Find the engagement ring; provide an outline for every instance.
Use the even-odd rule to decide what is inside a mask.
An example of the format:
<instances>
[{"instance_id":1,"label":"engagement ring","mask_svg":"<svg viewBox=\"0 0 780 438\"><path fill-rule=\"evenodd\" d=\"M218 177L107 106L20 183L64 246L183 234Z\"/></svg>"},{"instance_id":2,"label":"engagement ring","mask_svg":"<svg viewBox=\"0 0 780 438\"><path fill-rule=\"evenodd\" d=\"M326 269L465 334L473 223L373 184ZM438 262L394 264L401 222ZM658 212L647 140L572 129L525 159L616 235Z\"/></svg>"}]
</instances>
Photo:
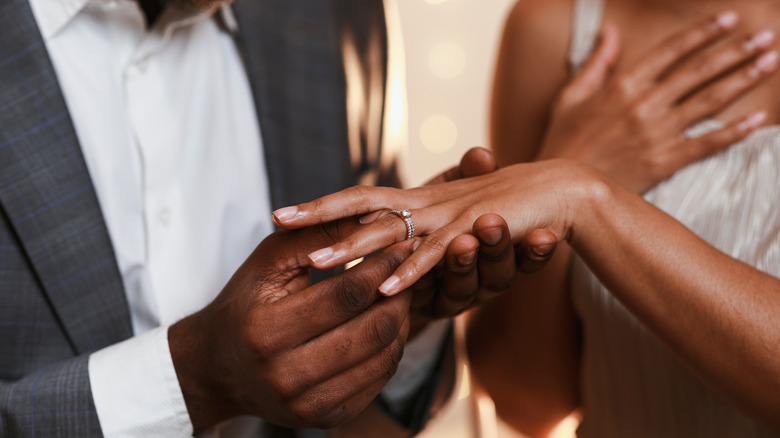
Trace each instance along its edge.
<instances>
[{"instance_id":1,"label":"engagement ring","mask_svg":"<svg viewBox=\"0 0 780 438\"><path fill-rule=\"evenodd\" d=\"M406 227L407 233L406 240L413 238L415 234L415 229L414 224L411 218L411 212L406 209L402 210L391 210L389 213L396 215L404 221Z\"/></svg>"}]
</instances>

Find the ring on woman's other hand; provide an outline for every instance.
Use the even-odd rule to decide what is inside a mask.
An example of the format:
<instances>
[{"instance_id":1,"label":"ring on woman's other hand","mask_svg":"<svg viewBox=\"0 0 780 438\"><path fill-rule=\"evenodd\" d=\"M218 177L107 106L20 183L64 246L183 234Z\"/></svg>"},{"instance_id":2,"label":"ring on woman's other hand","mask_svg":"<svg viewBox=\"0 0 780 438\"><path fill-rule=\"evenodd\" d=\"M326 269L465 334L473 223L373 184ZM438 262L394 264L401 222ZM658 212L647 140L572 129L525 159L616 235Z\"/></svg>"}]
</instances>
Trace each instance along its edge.
<instances>
[{"instance_id":1,"label":"ring on woman's other hand","mask_svg":"<svg viewBox=\"0 0 780 438\"><path fill-rule=\"evenodd\" d=\"M391 210L389 213L396 215L404 221L406 227L407 233L406 239L412 239L415 235L415 229L414 224L411 218L411 212L406 209L401 210Z\"/></svg>"}]
</instances>

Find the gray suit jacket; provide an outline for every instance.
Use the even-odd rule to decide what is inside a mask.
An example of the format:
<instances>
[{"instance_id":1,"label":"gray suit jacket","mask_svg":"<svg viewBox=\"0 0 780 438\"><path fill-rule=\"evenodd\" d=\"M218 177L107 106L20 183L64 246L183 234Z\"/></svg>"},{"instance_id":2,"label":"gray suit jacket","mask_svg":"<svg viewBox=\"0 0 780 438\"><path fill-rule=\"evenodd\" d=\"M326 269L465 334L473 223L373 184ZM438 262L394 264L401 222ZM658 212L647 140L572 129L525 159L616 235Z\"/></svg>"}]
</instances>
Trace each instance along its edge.
<instances>
[{"instance_id":1,"label":"gray suit jacket","mask_svg":"<svg viewBox=\"0 0 780 438\"><path fill-rule=\"evenodd\" d=\"M0 436L88 437L102 436L91 395L87 366L89 353L132 336L128 307L112 246L61 90L29 6L26 0L0 1ZM386 60L384 18L380 0L239 0L234 7L241 31L236 40L244 55L261 125L274 207L301 202L350 186L374 166L366 157L376 155L368 150L379 146L378 133L373 139L361 125L381 122L357 114L358 124L347 122L345 92L348 82L343 69L342 44L353 44L357 51L360 73L384 81ZM383 99L383 87L375 91L374 98ZM348 149L348 137L360 140Z\"/></svg>"}]
</instances>

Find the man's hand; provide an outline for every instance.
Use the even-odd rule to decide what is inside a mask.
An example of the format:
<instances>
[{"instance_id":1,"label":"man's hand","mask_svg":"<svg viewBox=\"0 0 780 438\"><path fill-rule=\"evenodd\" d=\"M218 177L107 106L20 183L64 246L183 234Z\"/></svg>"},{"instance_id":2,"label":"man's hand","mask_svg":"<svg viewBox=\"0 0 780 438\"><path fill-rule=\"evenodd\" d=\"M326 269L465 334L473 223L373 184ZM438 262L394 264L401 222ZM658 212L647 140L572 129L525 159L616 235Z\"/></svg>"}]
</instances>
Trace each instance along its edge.
<instances>
[{"instance_id":1,"label":"man's hand","mask_svg":"<svg viewBox=\"0 0 780 438\"><path fill-rule=\"evenodd\" d=\"M410 296L407 292L391 298L381 297L376 288L411 252L411 241L396 245L340 275L310 287L307 254L313 249L331 244L345 225L331 224L292 232L278 232L264 240L231 279L217 298L206 308L172 326L169 331L170 350L189 413L196 433L237 415L250 414L287 427L332 427L354 416L372 401L393 374L401 357L408 333Z\"/></svg>"},{"instance_id":2,"label":"man's hand","mask_svg":"<svg viewBox=\"0 0 780 438\"><path fill-rule=\"evenodd\" d=\"M414 315L424 317L414 324L416 330L427 320L454 316L507 290L514 282L518 271L525 273L533 273L545 265L554 253L557 241L553 234L545 230L533 230L525 236L517 247L513 246L506 222L500 215L486 214L475 221L472 234L464 234L454 239L448 247L444 261L436 269L425 276L411 288L413 299L412 307ZM431 185L487 174L497 169L497 164L491 152L483 148L475 147L465 153L459 165L444 172L425 185Z\"/></svg>"}]
</instances>

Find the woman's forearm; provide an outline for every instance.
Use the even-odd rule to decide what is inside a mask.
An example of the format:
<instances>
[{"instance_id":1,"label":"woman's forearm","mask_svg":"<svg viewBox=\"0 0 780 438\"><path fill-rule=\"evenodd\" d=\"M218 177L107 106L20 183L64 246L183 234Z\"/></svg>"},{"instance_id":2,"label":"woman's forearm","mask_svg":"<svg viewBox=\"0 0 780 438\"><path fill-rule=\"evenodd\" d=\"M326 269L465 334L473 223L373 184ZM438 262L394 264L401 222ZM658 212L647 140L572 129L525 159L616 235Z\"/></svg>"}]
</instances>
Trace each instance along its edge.
<instances>
[{"instance_id":1,"label":"woman's forearm","mask_svg":"<svg viewBox=\"0 0 780 438\"><path fill-rule=\"evenodd\" d=\"M757 417L780 424L780 323L780 281L716 250L672 218L591 167L564 159L541 162L510 166L484 176L407 191L399 191L383 188L353 188L290 209L275 220L283 227L296 228L378 210L409 206L419 236L415 252L393 273L394 288L379 290L389 295L408 287L436 264L454 236L469 231L477 217L490 212L505 217L514 240L535 228L546 228L559 238L566 238L605 285L645 324L710 385ZM327 260L311 261L318 268L329 268L367 254L406 237L406 227L393 215L387 215L360 229L345 240L320 251L332 254Z\"/></svg>"},{"instance_id":2,"label":"woman's forearm","mask_svg":"<svg viewBox=\"0 0 780 438\"><path fill-rule=\"evenodd\" d=\"M727 256L705 242L678 222L632 193L614 183L608 183L595 193L596 197L575 212L570 235L570 243L590 268L618 299L700 376L717 390L744 408L753 415L780 426L780 323L780 280Z\"/></svg>"}]
</instances>

